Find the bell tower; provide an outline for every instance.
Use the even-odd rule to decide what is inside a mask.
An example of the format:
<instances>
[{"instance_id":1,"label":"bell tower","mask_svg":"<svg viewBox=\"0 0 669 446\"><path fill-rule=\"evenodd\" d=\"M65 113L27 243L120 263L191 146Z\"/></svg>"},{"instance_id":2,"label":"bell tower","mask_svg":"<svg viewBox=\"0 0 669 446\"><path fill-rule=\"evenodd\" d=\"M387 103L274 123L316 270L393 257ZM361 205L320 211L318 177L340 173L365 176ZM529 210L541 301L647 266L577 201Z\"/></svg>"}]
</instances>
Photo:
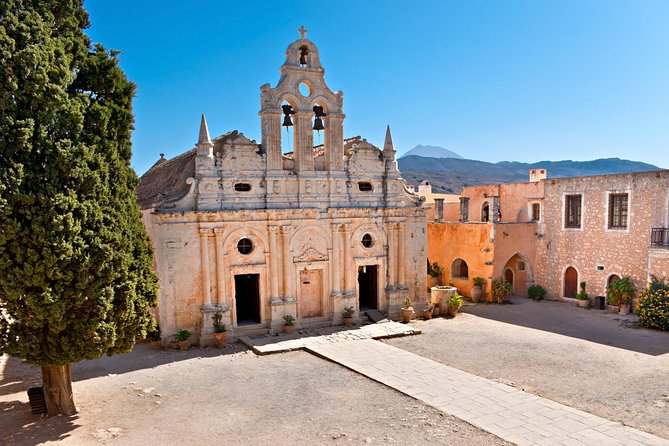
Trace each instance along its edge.
<instances>
[{"instance_id":1,"label":"bell tower","mask_svg":"<svg viewBox=\"0 0 669 446\"><path fill-rule=\"evenodd\" d=\"M343 171L343 121L345 117L342 110L344 94L340 91L333 93L326 84L324 77L325 71L321 65L318 50L314 44L305 37L307 31L303 26L299 28L300 38L291 44L286 51L286 59L280 70L281 76L277 85L273 89L268 83L261 87L261 108L259 114L261 118L262 145L267 156L268 170L283 170L282 145L291 147L293 154L295 172L313 172L315 168L313 148L314 144L313 131L323 132L325 159L322 169L330 171Z\"/></svg>"}]
</instances>

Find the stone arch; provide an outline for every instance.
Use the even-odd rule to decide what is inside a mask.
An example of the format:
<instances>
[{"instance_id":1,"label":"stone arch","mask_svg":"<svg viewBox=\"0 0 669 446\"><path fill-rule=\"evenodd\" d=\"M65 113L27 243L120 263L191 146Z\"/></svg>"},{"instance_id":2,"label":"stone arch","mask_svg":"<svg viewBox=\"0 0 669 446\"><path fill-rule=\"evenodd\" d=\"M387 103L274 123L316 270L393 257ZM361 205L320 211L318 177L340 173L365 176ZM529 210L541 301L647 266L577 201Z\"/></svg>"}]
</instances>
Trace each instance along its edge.
<instances>
[{"instance_id":1,"label":"stone arch","mask_svg":"<svg viewBox=\"0 0 669 446\"><path fill-rule=\"evenodd\" d=\"M574 298L578 290L579 279L580 275L576 267L572 265L568 265L562 270L561 281L561 296L566 297Z\"/></svg>"},{"instance_id":2,"label":"stone arch","mask_svg":"<svg viewBox=\"0 0 669 446\"><path fill-rule=\"evenodd\" d=\"M350 239L351 246L357 248L360 243L362 236L366 233L370 233L375 240L375 247L382 247L387 244L387 235L385 231L380 227L376 224L372 223L363 223L354 229L351 234Z\"/></svg>"},{"instance_id":3,"label":"stone arch","mask_svg":"<svg viewBox=\"0 0 669 446\"><path fill-rule=\"evenodd\" d=\"M310 99L309 106L310 111L312 110L314 105L319 105L323 107L324 112L329 113L334 107L330 100L323 95L320 94Z\"/></svg>"},{"instance_id":4,"label":"stone arch","mask_svg":"<svg viewBox=\"0 0 669 446\"><path fill-rule=\"evenodd\" d=\"M506 280L506 271L509 270L513 273L513 291L515 295L523 296L527 296L527 290L534 282L534 278L533 267L528 256L520 252L517 252L508 258L503 267L501 272L503 280Z\"/></svg>"},{"instance_id":5,"label":"stone arch","mask_svg":"<svg viewBox=\"0 0 669 446\"><path fill-rule=\"evenodd\" d=\"M458 257L451 263L450 274L452 279L469 279L469 267L467 262L463 259Z\"/></svg>"},{"instance_id":6,"label":"stone arch","mask_svg":"<svg viewBox=\"0 0 669 446\"><path fill-rule=\"evenodd\" d=\"M288 102L292 106L294 111L297 112L303 102L301 98L297 97L297 95L289 92L286 92L279 96L277 101L275 105L280 109L281 105L285 102Z\"/></svg>"},{"instance_id":7,"label":"stone arch","mask_svg":"<svg viewBox=\"0 0 669 446\"><path fill-rule=\"evenodd\" d=\"M308 245L322 255L327 256L328 254L328 250L332 248L331 238L322 227L315 225L310 225L302 227L295 231L289 242L289 251L293 253L293 255L297 256L301 255ZM313 236L309 236L310 232L315 233ZM297 246L301 242L303 242L301 246ZM285 256L288 253L284 253Z\"/></svg>"},{"instance_id":8,"label":"stone arch","mask_svg":"<svg viewBox=\"0 0 669 446\"><path fill-rule=\"evenodd\" d=\"M232 231L225 239L223 243L223 252L228 253L232 253L233 258L240 260L244 259L257 263L258 260L264 264L264 254L267 250L268 242L266 236L257 230L250 228L239 228ZM253 242L254 248L248 258L237 251L237 243L244 238L248 238Z\"/></svg>"},{"instance_id":9,"label":"stone arch","mask_svg":"<svg viewBox=\"0 0 669 446\"><path fill-rule=\"evenodd\" d=\"M607 275L607 276L605 280L603 290L604 288L604 294L606 302L608 303L608 298L607 294L609 284L614 280L616 280L622 278L623 276L621 273L617 272L612 272Z\"/></svg>"},{"instance_id":10,"label":"stone arch","mask_svg":"<svg viewBox=\"0 0 669 446\"><path fill-rule=\"evenodd\" d=\"M480 214L480 221L485 222L491 221L490 220L490 202L486 200L481 203Z\"/></svg>"}]
</instances>

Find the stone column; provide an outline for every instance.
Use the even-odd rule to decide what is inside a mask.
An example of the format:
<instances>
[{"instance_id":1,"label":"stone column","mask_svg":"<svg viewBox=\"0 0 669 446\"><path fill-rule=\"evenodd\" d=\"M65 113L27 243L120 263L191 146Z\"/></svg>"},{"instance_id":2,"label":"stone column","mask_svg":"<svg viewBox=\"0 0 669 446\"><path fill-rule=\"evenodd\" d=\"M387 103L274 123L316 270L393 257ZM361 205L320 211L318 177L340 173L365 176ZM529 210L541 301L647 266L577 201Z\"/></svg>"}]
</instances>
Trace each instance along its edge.
<instances>
[{"instance_id":1,"label":"stone column","mask_svg":"<svg viewBox=\"0 0 669 446\"><path fill-rule=\"evenodd\" d=\"M352 289L352 283L351 272L354 266L352 260L351 256L350 237L350 226L352 225L348 224L342 224L342 233L344 244L342 259L340 264L344 272L344 291L349 293Z\"/></svg>"},{"instance_id":2,"label":"stone column","mask_svg":"<svg viewBox=\"0 0 669 446\"><path fill-rule=\"evenodd\" d=\"M333 294L339 294L341 291L342 266L340 260L340 249L339 242L341 238L340 235L341 224L332 224L332 258L330 259L331 269L331 286Z\"/></svg>"},{"instance_id":3,"label":"stone column","mask_svg":"<svg viewBox=\"0 0 669 446\"><path fill-rule=\"evenodd\" d=\"M208 234L212 231L209 229L199 228L200 237L201 269L201 281L203 301L202 304L206 306L211 306L210 280L209 263Z\"/></svg>"},{"instance_id":4,"label":"stone column","mask_svg":"<svg viewBox=\"0 0 669 446\"><path fill-rule=\"evenodd\" d=\"M281 227L283 247L282 251L283 259L283 298L294 297L292 285L293 284L292 275L292 257L289 250L290 246L290 235L293 229L292 226L286 225Z\"/></svg>"},{"instance_id":5,"label":"stone column","mask_svg":"<svg viewBox=\"0 0 669 446\"><path fill-rule=\"evenodd\" d=\"M386 227L388 246L386 251L388 254L388 261L387 265L388 271L388 286L396 286L396 274L397 252L395 248L397 243L396 242L396 223L389 223Z\"/></svg>"},{"instance_id":6,"label":"stone column","mask_svg":"<svg viewBox=\"0 0 669 446\"><path fill-rule=\"evenodd\" d=\"M279 263L280 259L279 252L277 248L277 232L279 231L279 227L275 226L269 227L270 242L270 282L271 294L270 301L279 297Z\"/></svg>"},{"instance_id":7,"label":"stone column","mask_svg":"<svg viewBox=\"0 0 669 446\"><path fill-rule=\"evenodd\" d=\"M404 286L405 284L405 274L406 262L404 257L405 255L405 229L404 225L400 223L397 227L398 233L398 284Z\"/></svg>"},{"instance_id":8,"label":"stone column","mask_svg":"<svg viewBox=\"0 0 669 446\"><path fill-rule=\"evenodd\" d=\"M326 136L325 140L327 167L328 170L337 171L343 170L343 124L344 114L330 114L325 118Z\"/></svg>"},{"instance_id":9,"label":"stone column","mask_svg":"<svg viewBox=\"0 0 669 446\"><path fill-rule=\"evenodd\" d=\"M299 113L294 115L293 115L295 138L295 154L294 152L295 168L296 171L314 171L313 142L313 134L311 118L311 114L303 113Z\"/></svg>"},{"instance_id":10,"label":"stone column","mask_svg":"<svg viewBox=\"0 0 669 446\"><path fill-rule=\"evenodd\" d=\"M270 109L260 112L262 135L262 146L266 153L268 170L279 170L283 169L281 155L282 150L281 145L281 109Z\"/></svg>"},{"instance_id":11,"label":"stone column","mask_svg":"<svg viewBox=\"0 0 669 446\"><path fill-rule=\"evenodd\" d=\"M216 263L217 297L217 305L221 306L226 303L226 288L227 282L225 272L225 254L223 244L224 240L223 235L226 229L222 228L214 228L216 251Z\"/></svg>"}]
</instances>

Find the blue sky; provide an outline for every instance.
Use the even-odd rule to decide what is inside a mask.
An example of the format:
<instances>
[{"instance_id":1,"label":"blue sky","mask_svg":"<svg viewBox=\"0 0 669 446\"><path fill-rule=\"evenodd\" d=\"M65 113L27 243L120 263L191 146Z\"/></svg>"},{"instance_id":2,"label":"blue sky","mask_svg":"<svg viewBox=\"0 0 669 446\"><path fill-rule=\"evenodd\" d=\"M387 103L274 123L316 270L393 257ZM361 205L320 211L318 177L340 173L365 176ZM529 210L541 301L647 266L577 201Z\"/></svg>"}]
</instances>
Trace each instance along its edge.
<instances>
[{"instance_id":1,"label":"blue sky","mask_svg":"<svg viewBox=\"0 0 669 446\"><path fill-rule=\"evenodd\" d=\"M268 82L275 86L288 44L298 38L297 28L303 24L309 31L307 36L318 46L330 89L344 91L345 136L360 135L382 147L386 123L391 126L394 141L400 155L418 144L443 146L468 158L492 161L584 160L605 157L621 157L669 167L669 84L669 0L456 1L339 1L327 3L313 1L169 1L87 0L92 25L87 34L108 48L122 50L121 66L138 87L134 107L136 121L133 139L133 166L141 176L163 153L172 158L195 145L201 112L206 114L212 137L235 129L259 141L259 86Z\"/></svg>"}]
</instances>

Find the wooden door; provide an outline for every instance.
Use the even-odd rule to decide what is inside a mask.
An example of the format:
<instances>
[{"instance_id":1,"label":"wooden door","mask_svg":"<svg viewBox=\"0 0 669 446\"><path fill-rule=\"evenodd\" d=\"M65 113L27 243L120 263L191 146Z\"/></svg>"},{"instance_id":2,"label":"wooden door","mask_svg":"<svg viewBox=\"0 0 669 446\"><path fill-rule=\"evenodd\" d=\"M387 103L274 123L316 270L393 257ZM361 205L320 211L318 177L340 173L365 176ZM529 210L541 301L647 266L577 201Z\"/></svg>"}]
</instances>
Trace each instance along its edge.
<instances>
[{"instance_id":1,"label":"wooden door","mask_svg":"<svg viewBox=\"0 0 669 446\"><path fill-rule=\"evenodd\" d=\"M514 282L514 276L513 271L509 268L508 267L505 271L505 280L506 282L511 284L513 288Z\"/></svg>"},{"instance_id":2,"label":"wooden door","mask_svg":"<svg viewBox=\"0 0 669 446\"><path fill-rule=\"evenodd\" d=\"M299 312L301 318L317 317L322 316L322 270L302 270L300 274Z\"/></svg>"},{"instance_id":3,"label":"wooden door","mask_svg":"<svg viewBox=\"0 0 669 446\"><path fill-rule=\"evenodd\" d=\"M578 278L578 274L574 267L570 267L565 271L564 282L564 297L568 297L573 298L576 296L577 290Z\"/></svg>"}]
</instances>

